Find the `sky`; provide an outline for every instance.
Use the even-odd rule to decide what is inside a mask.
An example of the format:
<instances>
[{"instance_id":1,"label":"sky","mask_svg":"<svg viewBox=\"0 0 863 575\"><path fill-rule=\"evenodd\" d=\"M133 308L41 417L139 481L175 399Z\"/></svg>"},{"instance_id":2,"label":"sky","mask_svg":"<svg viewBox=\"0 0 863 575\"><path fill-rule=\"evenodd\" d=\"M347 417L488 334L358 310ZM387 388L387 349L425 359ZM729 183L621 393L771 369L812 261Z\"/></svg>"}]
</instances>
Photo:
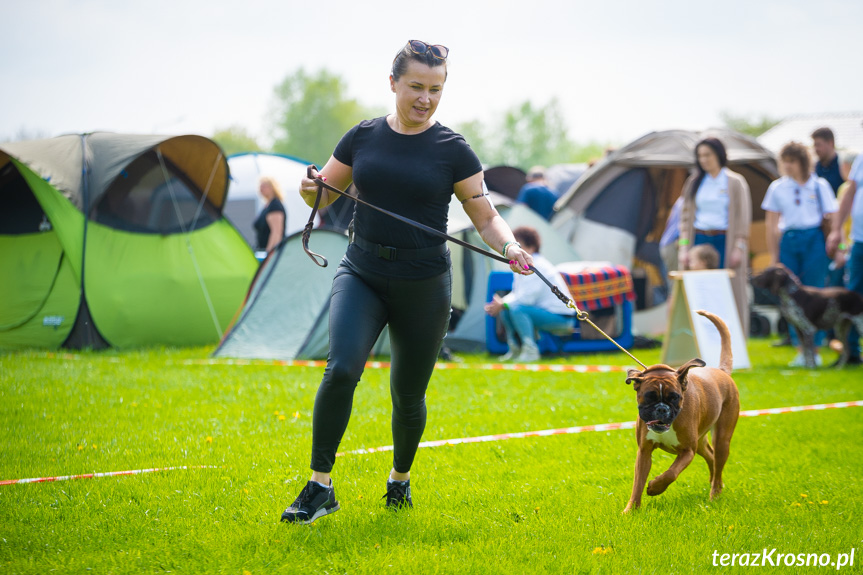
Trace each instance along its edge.
<instances>
[{"instance_id":1,"label":"sky","mask_svg":"<svg viewBox=\"0 0 863 575\"><path fill-rule=\"evenodd\" d=\"M860 0L730 0L707 2L696 0L517 1L427 0L423 2L252 0L245 1L199 0L0 0L6 24L0 39L0 140L106 130L118 132L211 135L217 128L241 125L265 144L271 141L269 116L275 85L300 67L312 72L325 68L345 79L350 95L366 105L392 110L394 102L387 81L393 56L411 38L449 47L449 77L435 118L449 127L472 119L491 124L508 109L528 99L539 106L558 98L571 140L623 144L650 131L675 128L698 129L719 125L722 110L738 115L782 117L795 114L863 111L863 74L859 74L863 4Z\"/></svg>"}]
</instances>

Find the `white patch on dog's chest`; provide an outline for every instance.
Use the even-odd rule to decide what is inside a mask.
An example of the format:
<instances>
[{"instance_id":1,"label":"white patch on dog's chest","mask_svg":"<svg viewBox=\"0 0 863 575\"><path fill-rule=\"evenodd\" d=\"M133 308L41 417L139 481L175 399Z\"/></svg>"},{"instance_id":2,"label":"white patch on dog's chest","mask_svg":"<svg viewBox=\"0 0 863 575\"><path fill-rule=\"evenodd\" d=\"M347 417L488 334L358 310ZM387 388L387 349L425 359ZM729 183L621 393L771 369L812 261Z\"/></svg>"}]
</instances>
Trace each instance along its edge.
<instances>
[{"instance_id":1,"label":"white patch on dog's chest","mask_svg":"<svg viewBox=\"0 0 863 575\"><path fill-rule=\"evenodd\" d=\"M652 431L648 429L646 437L648 440L672 447L676 447L680 444L675 431L672 426L667 432L660 434Z\"/></svg>"}]
</instances>

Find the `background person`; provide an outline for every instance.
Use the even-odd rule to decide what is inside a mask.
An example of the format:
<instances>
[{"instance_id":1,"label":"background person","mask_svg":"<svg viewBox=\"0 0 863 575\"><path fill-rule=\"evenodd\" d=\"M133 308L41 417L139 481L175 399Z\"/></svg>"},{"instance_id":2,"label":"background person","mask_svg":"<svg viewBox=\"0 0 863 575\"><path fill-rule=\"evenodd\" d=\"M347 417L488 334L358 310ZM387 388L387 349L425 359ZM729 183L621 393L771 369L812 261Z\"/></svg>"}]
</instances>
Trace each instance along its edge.
<instances>
[{"instance_id":1,"label":"background person","mask_svg":"<svg viewBox=\"0 0 863 575\"><path fill-rule=\"evenodd\" d=\"M501 361L507 361L514 358L523 363L539 360L540 354L535 338L535 330L551 332L571 332L574 326L574 312L556 297L544 282L535 275L515 276L512 291L502 298L495 293L492 301L485 305L485 311L493 317L500 317L506 331L506 337L509 348L507 354L501 357ZM524 226L515 229L513 233L516 239L532 257L535 268L565 294L569 293L569 289L562 277L553 264L540 254L541 240L537 231L531 227Z\"/></svg>"},{"instance_id":2,"label":"background person","mask_svg":"<svg viewBox=\"0 0 863 575\"><path fill-rule=\"evenodd\" d=\"M771 183L761 206L766 212L766 238L772 264L781 263L794 273L804 285L824 288L829 260L822 228L823 216L837 212L836 199L828 182L810 172L811 166L809 152L803 144L792 142L785 145L780 152L780 163L783 176ZM799 352L791 366L805 366L803 354ZM788 325L792 341L796 345L798 341L794 328ZM820 345L824 334L820 331L816 339L816 345ZM816 353L816 362L820 365L821 357Z\"/></svg>"},{"instance_id":3,"label":"background person","mask_svg":"<svg viewBox=\"0 0 863 575\"><path fill-rule=\"evenodd\" d=\"M330 301L329 350L326 369L315 399L312 436L311 477L294 502L282 513L282 521L307 523L339 509L331 479L336 453L350 418L354 393L372 348L384 327L388 326L392 352L390 378L392 404L393 464L386 485L387 507L411 506L410 471L426 422L426 392L450 317L452 280L450 254L443 240L357 203L354 213L354 237L334 276ZM486 244L510 259L513 272L527 273L533 258L516 243L512 232L490 202L484 183L481 163L464 138L433 120L447 77L447 47L410 40L394 58L388 86L395 95L395 113L357 124L343 136L326 165L316 174L342 191L353 181L360 199L445 232L450 198L455 194ZM299 190L307 204L312 205L318 192L314 180L304 177ZM321 206L331 204L339 195L323 191Z\"/></svg>"},{"instance_id":4,"label":"background person","mask_svg":"<svg viewBox=\"0 0 863 575\"><path fill-rule=\"evenodd\" d=\"M711 244L719 254L719 267L733 270L731 284L744 336L748 338L750 314L747 289L749 256L749 237L752 215L750 190L745 178L727 168L727 156L725 148L721 141L715 138L705 138L697 144L695 150L696 172L686 180L682 189L683 205L680 222L679 255L679 270L689 270L688 251L692 245Z\"/></svg>"},{"instance_id":5,"label":"background person","mask_svg":"<svg viewBox=\"0 0 863 575\"><path fill-rule=\"evenodd\" d=\"M553 207L558 198L554 191L549 188L545 179L545 168L541 166L534 166L527 172L527 183L522 186L517 197L516 202L521 203L526 205L546 220L550 220L554 212Z\"/></svg>"},{"instance_id":6,"label":"background person","mask_svg":"<svg viewBox=\"0 0 863 575\"><path fill-rule=\"evenodd\" d=\"M832 255L839 251L847 250L844 239L845 235L843 231L845 220L851 215L851 228L850 239L852 243L849 258L846 264L848 275L847 289L863 294L863 193L859 192L863 184L863 153L856 157L853 163L839 203L838 211L833 220L827 244L828 253ZM843 343L849 345L850 358L848 363L861 365L859 335L853 327L848 341Z\"/></svg>"},{"instance_id":7,"label":"background person","mask_svg":"<svg viewBox=\"0 0 863 575\"><path fill-rule=\"evenodd\" d=\"M719 254L715 247L710 244L699 244L690 249L688 262L690 271L710 270L719 268Z\"/></svg>"},{"instance_id":8,"label":"background person","mask_svg":"<svg viewBox=\"0 0 863 575\"><path fill-rule=\"evenodd\" d=\"M835 195L838 195L838 191L844 180L841 169L839 156L836 151L834 134L830 128L823 127L814 131L811 136L813 143L813 148L818 160L815 164L815 174L824 179L829 183Z\"/></svg>"},{"instance_id":9,"label":"background person","mask_svg":"<svg viewBox=\"0 0 863 575\"><path fill-rule=\"evenodd\" d=\"M267 203L255 220L253 225L255 230L258 250L269 252L281 241L284 236L286 217L286 211L283 204L284 196L277 181L270 177L261 177L259 185L259 192L261 196Z\"/></svg>"},{"instance_id":10,"label":"background person","mask_svg":"<svg viewBox=\"0 0 863 575\"><path fill-rule=\"evenodd\" d=\"M813 141L813 148L817 158L815 165L815 174L828 182L838 199L839 190L845 179L842 174L847 174L847 170L843 170L839 155L836 151L834 134L830 128L823 127L814 131L811 136ZM844 286L845 267L836 261L834 264L829 265L826 286Z\"/></svg>"}]
</instances>

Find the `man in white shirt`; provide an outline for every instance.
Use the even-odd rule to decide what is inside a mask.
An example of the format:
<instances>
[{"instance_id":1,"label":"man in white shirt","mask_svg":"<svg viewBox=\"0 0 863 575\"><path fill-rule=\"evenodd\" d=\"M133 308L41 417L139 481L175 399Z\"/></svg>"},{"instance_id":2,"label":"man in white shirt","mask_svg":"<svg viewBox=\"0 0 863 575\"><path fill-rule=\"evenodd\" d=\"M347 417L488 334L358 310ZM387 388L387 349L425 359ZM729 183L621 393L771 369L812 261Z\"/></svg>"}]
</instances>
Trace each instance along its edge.
<instances>
[{"instance_id":1,"label":"man in white shirt","mask_svg":"<svg viewBox=\"0 0 863 575\"><path fill-rule=\"evenodd\" d=\"M851 249L850 256L846 265L848 269L848 289L863 294L863 193L859 193L859 189L863 186L863 154L859 154L853 163L848 178L848 187L841 199L838 211L832 222L832 227L827 243L827 252L833 255L837 249L844 251L846 247L842 232L845 221L850 214L852 219L851 236ZM860 357L859 336L853 328L848 342L850 355L849 363L861 363Z\"/></svg>"},{"instance_id":2,"label":"man in white shirt","mask_svg":"<svg viewBox=\"0 0 863 575\"><path fill-rule=\"evenodd\" d=\"M557 298L543 281L534 274L514 276L513 290L502 298L495 295L493 301L485 305L485 311L493 317L500 317L506 330L509 352L501 357L501 361L507 361L517 357L518 362L530 362L540 359L540 354L534 335L534 329L555 333L571 332L574 326L573 311ZM564 293L568 293L568 287L555 266L540 254L541 240L536 230L530 227L519 227L512 232L523 249L532 255L534 267L545 277L552 282Z\"/></svg>"}]
</instances>

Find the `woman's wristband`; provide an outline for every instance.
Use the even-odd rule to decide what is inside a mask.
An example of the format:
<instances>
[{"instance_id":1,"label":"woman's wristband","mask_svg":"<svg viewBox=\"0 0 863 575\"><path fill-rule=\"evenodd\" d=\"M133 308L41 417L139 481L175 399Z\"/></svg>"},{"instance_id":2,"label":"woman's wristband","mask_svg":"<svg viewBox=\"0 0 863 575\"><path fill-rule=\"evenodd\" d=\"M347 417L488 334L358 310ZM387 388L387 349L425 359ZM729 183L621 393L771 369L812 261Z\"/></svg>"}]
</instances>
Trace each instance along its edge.
<instances>
[{"instance_id":1,"label":"woman's wristband","mask_svg":"<svg viewBox=\"0 0 863 575\"><path fill-rule=\"evenodd\" d=\"M685 238L680 238L678 241L679 246L686 246L690 244L690 240Z\"/></svg>"},{"instance_id":2,"label":"woman's wristband","mask_svg":"<svg viewBox=\"0 0 863 575\"><path fill-rule=\"evenodd\" d=\"M505 257L507 257L507 252L510 247L514 245L520 248L522 247L520 243L516 241L509 241L504 244L501 254Z\"/></svg>"}]
</instances>

